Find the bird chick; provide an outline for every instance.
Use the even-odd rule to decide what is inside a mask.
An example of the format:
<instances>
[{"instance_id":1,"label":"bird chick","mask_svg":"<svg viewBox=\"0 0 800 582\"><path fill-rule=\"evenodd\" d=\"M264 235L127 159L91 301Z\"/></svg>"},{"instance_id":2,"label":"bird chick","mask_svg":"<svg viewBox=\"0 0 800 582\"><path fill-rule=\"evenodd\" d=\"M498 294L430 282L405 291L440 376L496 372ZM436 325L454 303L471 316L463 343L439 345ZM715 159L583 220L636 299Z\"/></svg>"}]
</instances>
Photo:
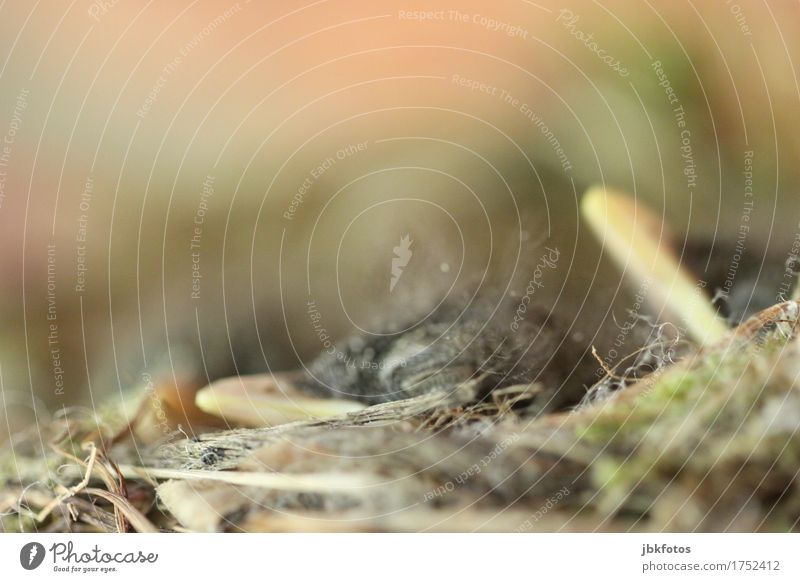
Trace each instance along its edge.
<instances>
[{"instance_id":1,"label":"bird chick","mask_svg":"<svg viewBox=\"0 0 800 582\"><path fill-rule=\"evenodd\" d=\"M540 304L526 304L511 298L497 301L504 294L484 292L476 298L463 297L459 291L422 315L398 317L396 310L387 310L388 319L372 328L375 332L354 334L337 342L300 369L268 373L262 369L208 368L210 384L197 393L194 402L199 409L231 424L251 426L277 425L298 420L336 416L374 405L432 394L440 394L451 404L465 405L482 401L496 390L514 386L534 386L520 403L529 415L561 410L579 404L598 377L598 365L590 353L590 343L562 320L559 314Z\"/></svg>"},{"instance_id":2,"label":"bird chick","mask_svg":"<svg viewBox=\"0 0 800 582\"><path fill-rule=\"evenodd\" d=\"M532 306L512 328L515 310L506 305L496 307L485 301L476 301L465 308L448 302L420 321L393 325L382 335L356 335L337 343L335 347L316 358L295 381L300 390L319 396L352 399L371 405L420 395L433 390L451 391L470 380L477 386L476 398L483 398L493 390L513 385L538 383L545 387L539 404L542 410L558 409L579 402L596 368L584 345L577 341L558 318L544 307Z\"/></svg>"}]
</instances>

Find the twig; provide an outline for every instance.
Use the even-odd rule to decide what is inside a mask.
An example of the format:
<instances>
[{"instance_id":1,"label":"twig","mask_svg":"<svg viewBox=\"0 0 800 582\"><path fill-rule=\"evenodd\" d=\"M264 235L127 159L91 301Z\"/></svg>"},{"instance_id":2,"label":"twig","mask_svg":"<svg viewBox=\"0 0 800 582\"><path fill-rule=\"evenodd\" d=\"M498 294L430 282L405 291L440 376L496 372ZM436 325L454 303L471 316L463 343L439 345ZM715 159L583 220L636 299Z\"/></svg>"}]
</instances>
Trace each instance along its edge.
<instances>
[{"instance_id":1,"label":"twig","mask_svg":"<svg viewBox=\"0 0 800 582\"><path fill-rule=\"evenodd\" d=\"M40 523L44 521L52 512L57 507L67 499L75 495L87 487L91 479L92 472L94 467L98 452L94 443L87 443L87 447L90 451L90 455L88 460L87 467L83 480L77 484L68 488L49 503L36 515L36 521Z\"/></svg>"}]
</instances>

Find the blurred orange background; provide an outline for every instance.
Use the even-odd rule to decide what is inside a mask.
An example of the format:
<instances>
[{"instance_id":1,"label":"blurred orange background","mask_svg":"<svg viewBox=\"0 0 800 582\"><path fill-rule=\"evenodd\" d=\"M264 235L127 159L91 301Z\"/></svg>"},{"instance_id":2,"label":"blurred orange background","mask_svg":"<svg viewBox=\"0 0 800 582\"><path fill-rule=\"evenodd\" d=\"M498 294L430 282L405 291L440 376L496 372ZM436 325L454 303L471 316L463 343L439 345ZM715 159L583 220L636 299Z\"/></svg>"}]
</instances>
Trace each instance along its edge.
<instances>
[{"instance_id":1,"label":"blurred orange background","mask_svg":"<svg viewBox=\"0 0 800 582\"><path fill-rule=\"evenodd\" d=\"M0 10L0 140L5 138L0 179L0 371L6 412L12 429L40 414L118 391L141 381L141 371L166 368L183 374L182 346L192 367L200 337L209 358L229 352L229 329L241 325L262 347L245 356L273 368L291 367L321 349L306 313L312 294L334 338L357 326L369 330L380 313L422 295L440 293L484 273L501 288L513 283L536 244L558 245L570 264L542 298L591 331L611 320L607 306L628 301L618 275L604 267L595 241L577 222L577 198L590 183L607 183L631 192L665 214L679 241L734 242L739 236L748 179L757 193L746 246L757 256L788 253L798 232L798 55L800 8L795 2L466 1L458 2L146 2L94 0L65 3L6 2ZM386 269L394 245L410 232L420 259L408 267L406 288L389 298ZM679 125L674 108L683 107L685 127Z\"/></svg>"}]
</instances>

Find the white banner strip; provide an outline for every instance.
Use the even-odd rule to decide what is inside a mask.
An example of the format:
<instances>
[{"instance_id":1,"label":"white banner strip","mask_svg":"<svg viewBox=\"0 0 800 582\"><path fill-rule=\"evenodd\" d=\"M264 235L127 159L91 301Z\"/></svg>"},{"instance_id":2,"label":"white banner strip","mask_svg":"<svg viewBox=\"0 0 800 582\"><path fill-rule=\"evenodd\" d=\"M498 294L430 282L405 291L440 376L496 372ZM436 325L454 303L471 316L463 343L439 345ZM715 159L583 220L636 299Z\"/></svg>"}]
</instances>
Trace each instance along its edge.
<instances>
[{"instance_id":1,"label":"white banner strip","mask_svg":"<svg viewBox=\"0 0 800 582\"><path fill-rule=\"evenodd\" d=\"M356 581L479 580L486 582L509 580L726 580L800 580L797 536L790 534L342 534L145 534L134 535L92 534L0 534L0 565L3 580L58 580L87 578L120 581L164 580L237 582L244 580L339 580Z\"/></svg>"}]
</instances>

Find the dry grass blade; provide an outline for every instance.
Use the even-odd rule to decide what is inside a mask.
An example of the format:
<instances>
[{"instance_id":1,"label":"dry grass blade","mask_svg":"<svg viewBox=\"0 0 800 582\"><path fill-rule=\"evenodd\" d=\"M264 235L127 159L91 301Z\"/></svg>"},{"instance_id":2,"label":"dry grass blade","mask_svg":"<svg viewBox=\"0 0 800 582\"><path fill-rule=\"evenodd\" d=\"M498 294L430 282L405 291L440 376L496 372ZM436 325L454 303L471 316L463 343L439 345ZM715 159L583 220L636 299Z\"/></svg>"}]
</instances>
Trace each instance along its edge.
<instances>
[{"instance_id":1,"label":"dry grass blade","mask_svg":"<svg viewBox=\"0 0 800 582\"><path fill-rule=\"evenodd\" d=\"M140 533L157 533L159 530L137 509L125 498L117 494L98 488L90 488L86 487L84 491L88 494L100 497L113 504L113 506L121 512L136 531Z\"/></svg>"},{"instance_id":2,"label":"dry grass blade","mask_svg":"<svg viewBox=\"0 0 800 582\"><path fill-rule=\"evenodd\" d=\"M154 467L123 466L119 468L131 478L170 479L189 481L215 481L244 486L249 486L280 490L317 492L322 491L351 491L376 485L380 483L376 476L369 474L328 472L324 473L292 474L283 474L264 472L232 471L217 471L166 469Z\"/></svg>"}]
</instances>

